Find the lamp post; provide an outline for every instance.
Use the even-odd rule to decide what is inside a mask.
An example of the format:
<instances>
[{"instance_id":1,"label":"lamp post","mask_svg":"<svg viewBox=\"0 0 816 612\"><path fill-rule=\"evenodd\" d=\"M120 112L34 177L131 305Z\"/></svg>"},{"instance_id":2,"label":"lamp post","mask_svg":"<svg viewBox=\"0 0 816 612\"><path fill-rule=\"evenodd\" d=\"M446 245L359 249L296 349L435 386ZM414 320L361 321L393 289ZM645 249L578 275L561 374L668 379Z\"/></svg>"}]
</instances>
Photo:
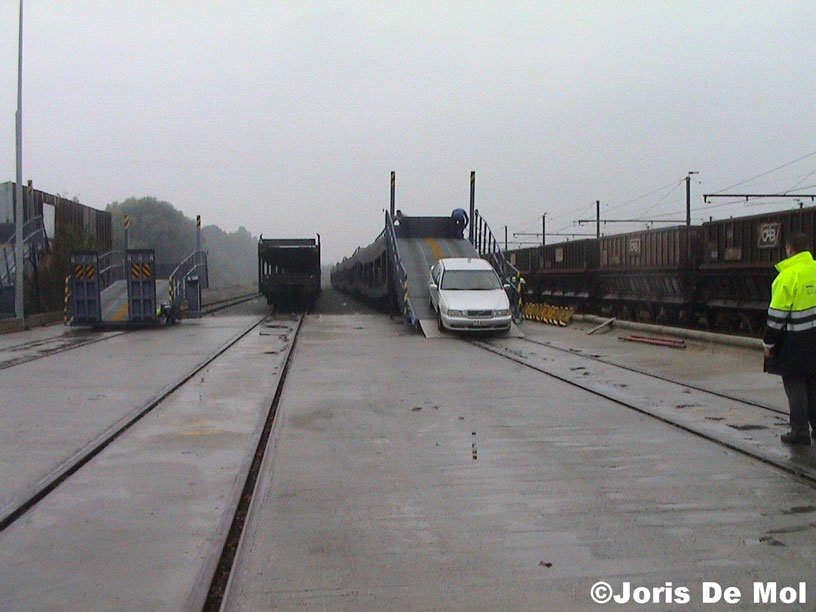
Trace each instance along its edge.
<instances>
[{"instance_id":1,"label":"lamp post","mask_svg":"<svg viewBox=\"0 0 816 612\"><path fill-rule=\"evenodd\" d=\"M19 17L18 74L18 94L17 99L18 105L16 115L16 175L15 200L15 316L22 320L24 316L23 288L24 280L23 245L23 202L22 179L22 47L23 25L23 0L20 0Z\"/></svg>"}]
</instances>

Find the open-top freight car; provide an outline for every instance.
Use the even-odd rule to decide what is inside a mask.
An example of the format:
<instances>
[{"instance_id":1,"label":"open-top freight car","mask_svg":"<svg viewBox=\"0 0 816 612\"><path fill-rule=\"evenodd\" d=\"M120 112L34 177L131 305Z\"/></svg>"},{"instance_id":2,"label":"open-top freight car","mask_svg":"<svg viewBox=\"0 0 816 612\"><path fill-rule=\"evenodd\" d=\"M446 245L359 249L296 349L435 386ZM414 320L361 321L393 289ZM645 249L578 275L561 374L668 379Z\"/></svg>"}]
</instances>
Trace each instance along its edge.
<instances>
[{"instance_id":1,"label":"open-top freight car","mask_svg":"<svg viewBox=\"0 0 816 612\"><path fill-rule=\"evenodd\" d=\"M597 239L583 239L581 240L551 244L539 247L525 248L510 252L509 258L526 280L524 297L526 301L539 302L573 307L580 311L590 311L597 303L597 286L595 279L599 261L599 245Z\"/></svg>"},{"instance_id":2,"label":"open-top freight car","mask_svg":"<svg viewBox=\"0 0 816 612\"><path fill-rule=\"evenodd\" d=\"M597 276L599 296L603 304L616 316L670 322L693 319L696 306L696 271L701 259L702 250L700 242L701 230L700 226L674 226L599 237L599 264Z\"/></svg>"},{"instance_id":3,"label":"open-top freight car","mask_svg":"<svg viewBox=\"0 0 816 612\"><path fill-rule=\"evenodd\" d=\"M266 297L268 304L284 309L312 308L320 293L321 287L320 246L320 235L315 239L267 239L260 237L258 245L258 272L259 292Z\"/></svg>"},{"instance_id":4,"label":"open-top freight car","mask_svg":"<svg viewBox=\"0 0 816 612\"><path fill-rule=\"evenodd\" d=\"M764 325L770 298L771 285L777 273L774 265L786 257L785 240L792 233L803 232L810 237L812 253L816 242L816 206L712 221L703 224L703 257L699 268L700 296L710 326L756 332Z\"/></svg>"}]
</instances>

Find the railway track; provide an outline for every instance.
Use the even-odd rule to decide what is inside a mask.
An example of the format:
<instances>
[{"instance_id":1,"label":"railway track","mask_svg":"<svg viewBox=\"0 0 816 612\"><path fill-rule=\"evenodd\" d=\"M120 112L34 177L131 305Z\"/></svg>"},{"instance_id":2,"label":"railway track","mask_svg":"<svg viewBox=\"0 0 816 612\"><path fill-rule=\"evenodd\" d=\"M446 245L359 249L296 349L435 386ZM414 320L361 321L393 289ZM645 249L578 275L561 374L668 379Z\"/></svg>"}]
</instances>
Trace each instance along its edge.
<instances>
[{"instance_id":1,"label":"railway track","mask_svg":"<svg viewBox=\"0 0 816 612\"><path fill-rule=\"evenodd\" d=\"M607 360L600 357L575 350L556 346L550 343L540 341L525 337L518 339L524 342L527 342L565 353L576 355L614 367L655 379L679 385L717 397L744 403L748 405L756 407L775 413L787 416L787 412L771 406L740 397L733 396L728 394L660 375L640 369L624 365Z\"/></svg>"},{"instance_id":2,"label":"railway track","mask_svg":"<svg viewBox=\"0 0 816 612\"><path fill-rule=\"evenodd\" d=\"M816 456L812 456L806 448L787 448L778 441L778 434L787 430L787 413L766 405L608 361L597 357L527 339L470 340L472 345L596 396L648 416L798 477L812 486L816 486Z\"/></svg>"},{"instance_id":3,"label":"railway track","mask_svg":"<svg viewBox=\"0 0 816 612\"><path fill-rule=\"evenodd\" d=\"M259 327L267 316L254 317L251 323L219 347L179 378L172 382L144 404L104 431L69 459L64 461L29 490L25 497L2 509L0 517L0 532L4 531L22 517L38 503L55 490L67 479L74 474L123 434L149 414L171 395L201 372L253 330ZM297 330L301 326L298 320Z\"/></svg>"},{"instance_id":4,"label":"railway track","mask_svg":"<svg viewBox=\"0 0 816 612\"><path fill-rule=\"evenodd\" d=\"M0 351L0 370L17 366L60 353L107 340L131 332L132 330L109 331L99 330L76 330L76 333L64 333L4 347ZM214 302L203 307L204 314L209 315L247 302L257 298L258 294L254 293ZM4 359L3 354L18 354Z\"/></svg>"}]
</instances>

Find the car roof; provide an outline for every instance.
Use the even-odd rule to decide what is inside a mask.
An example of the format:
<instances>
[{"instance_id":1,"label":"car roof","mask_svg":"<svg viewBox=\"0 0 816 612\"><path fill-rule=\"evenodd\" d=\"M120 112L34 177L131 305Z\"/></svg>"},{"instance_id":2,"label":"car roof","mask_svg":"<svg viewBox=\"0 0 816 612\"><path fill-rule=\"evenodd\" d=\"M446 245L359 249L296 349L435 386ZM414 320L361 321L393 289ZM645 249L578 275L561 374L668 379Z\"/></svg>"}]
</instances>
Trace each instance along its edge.
<instances>
[{"instance_id":1,"label":"car roof","mask_svg":"<svg viewBox=\"0 0 816 612\"><path fill-rule=\"evenodd\" d=\"M485 260L480 258L445 258L440 260L446 270L493 270L491 264Z\"/></svg>"}]
</instances>

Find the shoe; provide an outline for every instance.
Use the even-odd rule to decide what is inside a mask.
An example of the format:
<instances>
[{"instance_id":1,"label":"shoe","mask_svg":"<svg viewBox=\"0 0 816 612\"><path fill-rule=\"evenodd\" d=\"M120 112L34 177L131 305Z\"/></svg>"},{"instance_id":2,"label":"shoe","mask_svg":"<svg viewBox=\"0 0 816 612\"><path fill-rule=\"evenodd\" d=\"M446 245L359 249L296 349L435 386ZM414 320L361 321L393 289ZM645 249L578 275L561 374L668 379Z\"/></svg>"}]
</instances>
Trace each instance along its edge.
<instances>
[{"instance_id":1,"label":"shoe","mask_svg":"<svg viewBox=\"0 0 816 612\"><path fill-rule=\"evenodd\" d=\"M791 431L780 436L782 442L786 444L799 445L803 445L808 446L811 444L811 440L810 435L806 434L802 434Z\"/></svg>"}]
</instances>

